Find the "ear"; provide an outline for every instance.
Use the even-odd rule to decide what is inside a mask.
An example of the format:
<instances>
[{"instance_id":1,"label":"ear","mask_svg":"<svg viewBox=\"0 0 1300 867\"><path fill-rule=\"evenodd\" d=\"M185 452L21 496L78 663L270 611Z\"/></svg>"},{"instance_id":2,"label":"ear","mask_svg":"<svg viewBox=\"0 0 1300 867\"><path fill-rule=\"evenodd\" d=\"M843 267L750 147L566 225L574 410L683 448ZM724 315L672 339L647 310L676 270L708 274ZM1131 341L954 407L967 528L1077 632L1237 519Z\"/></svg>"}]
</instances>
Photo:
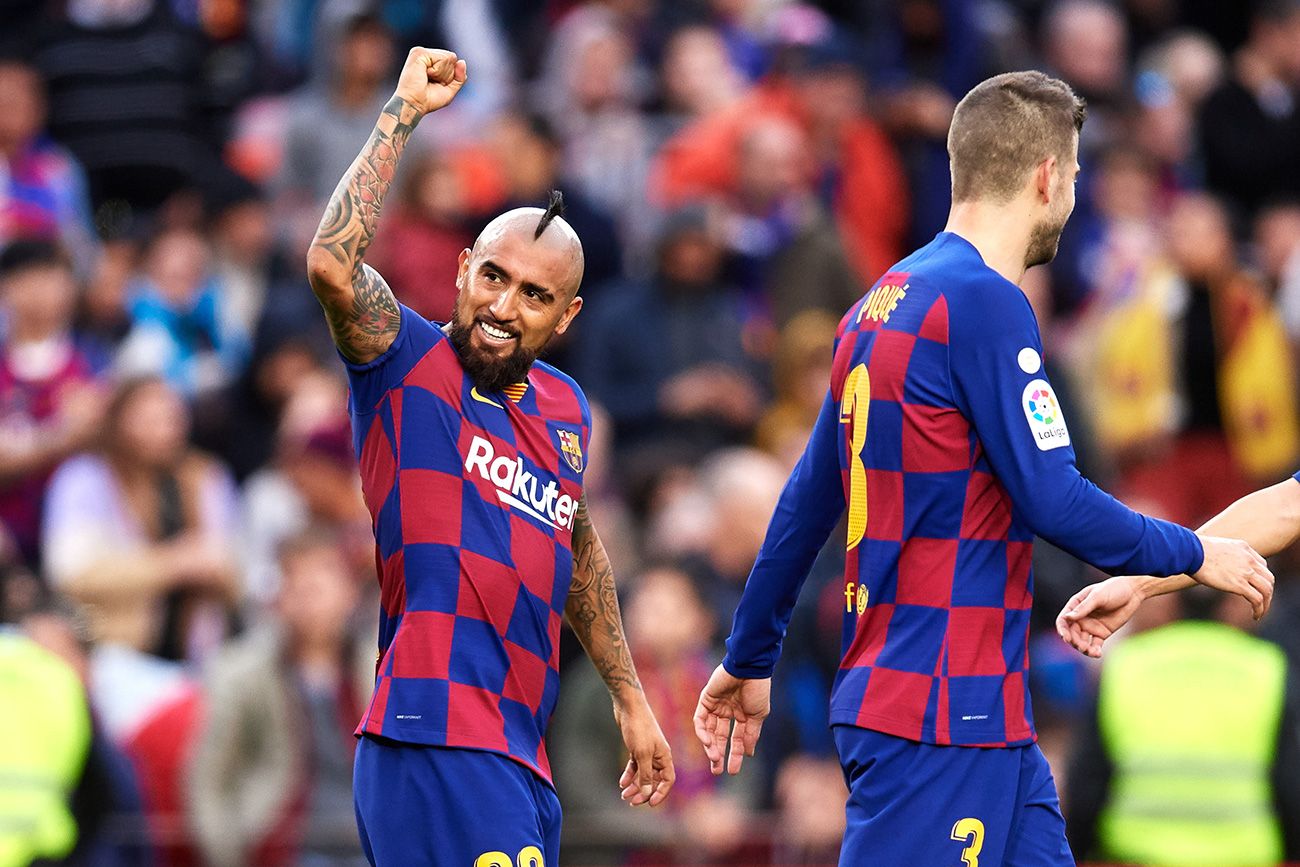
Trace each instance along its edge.
<instances>
[{"instance_id":1,"label":"ear","mask_svg":"<svg viewBox=\"0 0 1300 867\"><path fill-rule=\"evenodd\" d=\"M458 290L464 290L468 271L468 265L471 255L471 248L465 248L460 253L458 259L459 266L455 284Z\"/></svg>"},{"instance_id":2,"label":"ear","mask_svg":"<svg viewBox=\"0 0 1300 867\"><path fill-rule=\"evenodd\" d=\"M1039 164L1035 171L1034 178L1035 191L1044 204L1051 204L1052 195L1055 190L1055 181L1059 162L1057 156L1049 156Z\"/></svg>"},{"instance_id":3,"label":"ear","mask_svg":"<svg viewBox=\"0 0 1300 867\"><path fill-rule=\"evenodd\" d=\"M566 331L572 321L578 314L582 308L583 304L583 300L581 296L575 296L562 315L555 329L555 335L561 335Z\"/></svg>"}]
</instances>

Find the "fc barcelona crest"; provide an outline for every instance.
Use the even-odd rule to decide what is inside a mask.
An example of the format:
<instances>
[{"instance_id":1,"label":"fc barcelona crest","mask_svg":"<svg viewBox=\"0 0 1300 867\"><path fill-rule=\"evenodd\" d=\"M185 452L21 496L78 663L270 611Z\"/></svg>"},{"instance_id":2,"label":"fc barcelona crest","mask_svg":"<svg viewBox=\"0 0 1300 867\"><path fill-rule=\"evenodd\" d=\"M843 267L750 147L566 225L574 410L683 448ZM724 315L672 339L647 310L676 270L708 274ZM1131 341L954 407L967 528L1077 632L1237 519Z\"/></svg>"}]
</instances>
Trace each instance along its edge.
<instances>
[{"instance_id":1,"label":"fc barcelona crest","mask_svg":"<svg viewBox=\"0 0 1300 867\"><path fill-rule=\"evenodd\" d=\"M570 467L576 472L582 473L584 463L579 434L575 432L561 429L556 431L560 445L561 453Z\"/></svg>"}]
</instances>

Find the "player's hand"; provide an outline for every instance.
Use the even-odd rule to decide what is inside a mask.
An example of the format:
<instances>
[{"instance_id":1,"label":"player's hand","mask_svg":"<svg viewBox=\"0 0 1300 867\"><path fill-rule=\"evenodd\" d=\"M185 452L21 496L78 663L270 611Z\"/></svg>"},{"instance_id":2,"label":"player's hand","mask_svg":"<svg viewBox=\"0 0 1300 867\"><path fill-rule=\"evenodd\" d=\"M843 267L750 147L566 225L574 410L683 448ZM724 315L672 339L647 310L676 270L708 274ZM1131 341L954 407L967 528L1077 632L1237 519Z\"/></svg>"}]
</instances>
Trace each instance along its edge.
<instances>
[{"instance_id":1,"label":"player's hand","mask_svg":"<svg viewBox=\"0 0 1300 867\"><path fill-rule=\"evenodd\" d=\"M459 59L455 53L446 50L415 47L409 52L400 74L394 95L404 100L422 115L442 108L453 100L467 79L467 67L465 61Z\"/></svg>"},{"instance_id":2,"label":"player's hand","mask_svg":"<svg viewBox=\"0 0 1300 867\"><path fill-rule=\"evenodd\" d=\"M1274 578L1265 561L1252 547L1243 541L1209 536L1200 536L1204 551L1204 561L1200 570L1190 575L1194 580L1207 587L1241 596L1250 603L1256 620L1262 618L1271 604L1274 584Z\"/></svg>"},{"instance_id":3,"label":"player's hand","mask_svg":"<svg viewBox=\"0 0 1300 867\"><path fill-rule=\"evenodd\" d=\"M662 803L667 797L675 781L675 771L670 747L651 709L643 698L628 710L615 706L615 716L630 756L629 761L619 781L622 799L633 806L648 804L653 807Z\"/></svg>"},{"instance_id":4,"label":"player's hand","mask_svg":"<svg viewBox=\"0 0 1300 867\"><path fill-rule=\"evenodd\" d=\"M1093 658L1100 658L1104 641L1131 619L1146 597L1142 592L1138 580L1129 576L1120 576L1089 585L1074 595L1063 608L1056 621L1057 633L1075 649Z\"/></svg>"},{"instance_id":5,"label":"player's hand","mask_svg":"<svg viewBox=\"0 0 1300 867\"><path fill-rule=\"evenodd\" d=\"M707 754L713 775L721 775L725 769L731 775L739 773L744 757L754 755L764 719L770 714L771 679L742 679L734 677L719 664L702 692L694 717L695 731ZM727 754L728 740L731 746L729 760Z\"/></svg>"}]
</instances>

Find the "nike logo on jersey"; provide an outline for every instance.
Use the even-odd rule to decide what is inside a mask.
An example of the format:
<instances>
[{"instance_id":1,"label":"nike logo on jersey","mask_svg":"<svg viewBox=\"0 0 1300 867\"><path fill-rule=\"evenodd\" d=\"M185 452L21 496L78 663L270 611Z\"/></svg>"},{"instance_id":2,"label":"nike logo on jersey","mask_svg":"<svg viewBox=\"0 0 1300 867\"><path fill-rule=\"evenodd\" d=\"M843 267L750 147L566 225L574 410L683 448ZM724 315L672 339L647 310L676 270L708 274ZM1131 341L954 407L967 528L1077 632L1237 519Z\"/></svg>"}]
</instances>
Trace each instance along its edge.
<instances>
[{"instance_id":1,"label":"nike logo on jersey","mask_svg":"<svg viewBox=\"0 0 1300 867\"><path fill-rule=\"evenodd\" d=\"M471 398L476 401L491 405L499 409L505 409L502 405L491 399L483 396L479 393L476 386L473 386L470 391Z\"/></svg>"},{"instance_id":2,"label":"nike logo on jersey","mask_svg":"<svg viewBox=\"0 0 1300 867\"><path fill-rule=\"evenodd\" d=\"M465 460L465 469L492 483L501 502L554 528L571 530L578 502L568 495L560 493L558 483L553 479L543 485L537 475L526 469L521 457L497 456L491 442L476 435L471 442L469 453Z\"/></svg>"}]
</instances>

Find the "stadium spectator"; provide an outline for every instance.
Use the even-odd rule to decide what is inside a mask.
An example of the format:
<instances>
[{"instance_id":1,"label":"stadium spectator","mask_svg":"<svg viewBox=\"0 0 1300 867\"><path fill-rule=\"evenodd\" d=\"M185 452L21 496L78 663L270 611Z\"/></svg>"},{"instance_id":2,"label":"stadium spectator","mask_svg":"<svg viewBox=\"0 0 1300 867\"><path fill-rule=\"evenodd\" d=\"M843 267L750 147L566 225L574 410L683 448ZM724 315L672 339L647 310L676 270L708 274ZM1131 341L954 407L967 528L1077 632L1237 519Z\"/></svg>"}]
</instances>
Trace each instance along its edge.
<instances>
[{"instance_id":1,"label":"stadium spectator","mask_svg":"<svg viewBox=\"0 0 1300 867\"><path fill-rule=\"evenodd\" d=\"M861 294L862 281L846 259L844 247L830 217L811 191L810 141L796 124L775 117L753 124L742 137L736 156L737 186L722 223L736 274L751 306L750 319L762 322L768 318L779 328L804 309L824 309L841 315Z\"/></svg>"},{"instance_id":2,"label":"stadium spectator","mask_svg":"<svg viewBox=\"0 0 1300 867\"><path fill-rule=\"evenodd\" d=\"M1071 85L1088 102L1088 122L1081 132L1080 151L1083 158L1124 137L1122 103L1125 98L1128 78L1128 35L1126 19L1118 7L1102 0L1059 0L1046 13L1043 23L1043 56L1048 68Z\"/></svg>"},{"instance_id":3,"label":"stadium spectator","mask_svg":"<svg viewBox=\"0 0 1300 867\"><path fill-rule=\"evenodd\" d=\"M1204 156L1206 185L1246 215L1251 216L1270 197L1280 195L1300 196L1300 165L1294 158L1296 144L1300 139L1300 15L1300 3L1295 0L1269 0L1255 4L1249 39L1234 56L1229 80L1207 98L1199 119L1200 143Z\"/></svg>"},{"instance_id":4,"label":"stadium spectator","mask_svg":"<svg viewBox=\"0 0 1300 867\"><path fill-rule=\"evenodd\" d=\"M647 168L653 144L649 123L637 109L646 86L636 65L634 46L615 15L601 4L588 4L577 7L558 27L568 45L562 49L559 36L542 70L538 102L563 142L564 162L561 174L591 202L614 215L621 235L635 248L651 241L645 211Z\"/></svg>"},{"instance_id":5,"label":"stadium spectator","mask_svg":"<svg viewBox=\"0 0 1300 867\"><path fill-rule=\"evenodd\" d=\"M308 68L325 67L328 71L321 80L310 83L289 95L280 175L275 184L278 210L286 243L294 250L304 250L318 222L323 205L373 128L373 120L389 94L387 84L395 59L392 35L379 18L369 15L357 15L343 24L334 49L324 55L314 54Z\"/></svg>"},{"instance_id":6,"label":"stadium spectator","mask_svg":"<svg viewBox=\"0 0 1300 867\"><path fill-rule=\"evenodd\" d=\"M211 214L210 226L206 233L211 238L210 271L214 284L220 287L220 304L235 333L252 335L256 333L268 304L274 305L273 289L290 279L300 279L276 243L271 205L258 187L229 172L220 189L210 195L208 203Z\"/></svg>"},{"instance_id":7,"label":"stadium spectator","mask_svg":"<svg viewBox=\"0 0 1300 867\"><path fill-rule=\"evenodd\" d=\"M13 60L0 61L0 164L3 187L0 191L0 247L20 238L37 238L59 242L70 252L80 274L87 274L96 251L96 241L84 174L79 164L66 150L49 139L43 132L46 110L42 80L35 68Z\"/></svg>"},{"instance_id":8,"label":"stadium spectator","mask_svg":"<svg viewBox=\"0 0 1300 867\"><path fill-rule=\"evenodd\" d=\"M910 0L904 3L874 0L849 4L844 13L857 23L867 39L873 100L879 103L881 121L899 150L907 172L907 182L911 192L911 240L919 244L927 241L944 226L951 196L947 167L946 136L956 101L993 70L1031 67L1024 24L995 14L983 15L981 7L957 0Z\"/></svg>"},{"instance_id":9,"label":"stadium spectator","mask_svg":"<svg viewBox=\"0 0 1300 867\"><path fill-rule=\"evenodd\" d=\"M808 310L794 317L780 332L772 358L774 399L760 420L755 435L756 445L776 457L789 469L797 460L812 429L821 406L821 390L830 373L831 356L827 349L834 341L837 319L831 314L821 310Z\"/></svg>"},{"instance_id":10,"label":"stadium spectator","mask_svg":"<svg viewBox=\"0 0 1300 867\"><path fill-rule=\"evenodd\" d=\"M1151 281L1142 294L1110 313L1106 333L1098 342L1096 398L1106 419L1114 418L1128 434L1124 488L1128 494L1156 504L1176 519L1195 524L1251 488L1249 479L1265 479L1291 469L1299 442L1293 361L1279 314L1258 283L1239 263L1224 208L1210 196L1186 195L1175 205L1168 222L1168 254L1176 275ZM1097 431L1118 444L1105 423Z\"/></svg>"},{"instance_id":11,"label":"stadium spectator","mask_svg":"<svg viewBox=\"0 0 1300 867\"><path fill-rule=\"evenodd\" d=\"M302 372L286 399L281 413L275 459L245 481L241 554L246 600L256 607L269 605L280 590L279 547L312 526L328 529L343 546L354 564L364 568L372 558L368 543L370 523L361 493L347 419L342 413L346 398L341 382L317 368Z\"/></svg>"},{"instance_id":12,"label":"stadium spectator","mask_svg":"<svg viewBox=\"0 0 1300 867\"><path fill-rule=\"evenodd\" d=\"M1162 867L1224 864L1271 865L1300 858L1300 715L1282 650L1242 630L1250 621L1249 608L1239 600L1205 596L1196 587L1179 597L1188 617L1129 639L1111 653L1103 667L1095 709L1087 715L1069 772L1070 842L1077 858L1095 857ZM1191 679L1170 674L1176 670L1196 673Z\"/></svg>"},{"instance_id":13,"label":"stadium spectator","mask_svg":"<svg viewBox=\"0 0 1300 867\"><path fill-rule=\"evenodd\" d=\"M639 676L668 739L679 748L673 753L678 776L673 799L666 803L664 814L650 822L619 809L618 793L591 786L589 781L608 777L626 763L619 731L601 708L609 701L598 673L587 668L572 673L565 681L553 738L559 787L570 814L637 839L643 857L653 858L655 853L704 856L717 865L741 864L734 858L757 829L752 826L752 811L760 795L755 780L720 780L712 776L703 749L690 742L697 679L708 674L716 624L688 572L667 564L649 567L635 579L625 612L629 638L637 647ZM606 857L618 857L616 848Z\"/></svg>"},{"instance_id":14,"label":"stadium spectator","mask_svg":"<svg viewBox=\"0 0 1300 867\"><path fill-rule=\"evenodd\" d=\"M554 126L541 115L505 114L496 122L490 137L492 148L504 176L505 186L504 203L498 207L535 207L545 203L550 189L563 188L565 193L565 217L582 239L585 259L583 286L587 295L605 283L622 276L622 244L614 214L589 198L576 186L568 184L568 176L562 173L564 155L561 141Z\"/></svg>"},{"instance_id":15,"label":"stadium spectator","mask_svg":"<svg viewBox=\"0 0 1300 867\"><path fill-rule=\"evenodd\" d=\"M200 35L180 23L166 0L81 0L67 4L67 11L39 38L33 58L47 85L51 135L70 149L87 171L90 193L101 225L128 224L153 212L177 191L197 185L215 166L219 146L202 116L206 97L201 70L205 55Z\"/></svg>"},{"instance_id":16,"label":"stadium spectator","mask_svg":"<svg viewBox=\"0 0 1300 867\"><path fill-rule=\"evenodd\" d=\"M845 816L841 805L848 796L839 764L832 759L797 756L785 762L777 772L775 786L778 815L772 864L829 864L837 859L839 845L845 830Z\"/></svg>"},{"instance_id":17,"label":"stadium spectator","mask_svg":"<svg viewBox=\"0 0 1300 867\"><path fill-rule=\"evenodd\" d=\"M1288 202L1281 202L1264 208L1255 221L1253 235L1259 266L1268 282L1269 287L1281 314L1293 347L1300 346L1300 200Z\"/></svg>"},{"instance_id":18,"label":"stadium spectator","mask_svg":"<svg viewBox=\"0 0 1300 867\"><path fill-rule=\"evenodd\" d=\"M128 376L158 374L189 399L216 391L236 379L246 363L250 339L242 324L237 302L225 287L217 282L211 270L211 250L207 237L195 230L170 227L153 239L145 251L143 269L130 289L129 308L132 326L121 345L115 363L119 371Z\"/></svg>"},{"instance_id":19,"label":"stadium spectator","mask_svg":"<svg viewBox=\"0 0 1300 867\"><path fill-rule=\"evenodd\" d=\"M656 271L650 280L606 287L601 305L593 305L581 327L576 370L588 392L606 408L615 424L620 443L627 445L672 435L698 449L744 436L757 418L759 395L741 330L741 296L723 275L724 250L704 208L692 207L676 212L668 220L660 239Z\"/></svg>"},{"instance_id":20,"label":"stadium spectator","mask_svg":"<svg viewBox=\"0 0 1300 867\"><path fill-rule=\"evenodd\" d=\"M896 149L867 111L866 80L861 70L859 49L830 42L812 45L792 81L813 157L813 181L823 208L833 216L841 242L860 279L859 289L876 278L900 256L908 225L909 195Z\"/></svg>"},{"instance_id":21,"label":"stadium spectator","mask_svg":"<svg viewBox=\"0 0 1300 867\"><path fill-rule=\"evenodd\" d=\"M108 407L99 449L69 458L54 472L47 494L42 535L42 559L52 585L86 605L91 612L98 639L174 659L197 659L214 649L227 632L227 614L235 597L233 551L236 499L232 481L222 466L187 447L188 417L182 398L159 379L145 378L122 383Z\"/></svg>"},{"instance_id":22,"label":"stadium spectator","mask_svg":"<svg viewBox=\"0 0 1300 867\"><path fill-rule=\"evenodd\" d=\"M664 48L660 71L666 133L675 133L691 122L728 110L743 96L748 86L744 76L733 63L725 37L718 29L702 24L681 27L670 36Z\"/></svg>"},{"instance_id":23,"label":"stadium spectator","mask_svg":"<svg viewBox=\"0 0 1300 867\"><path fill-rule=\"evenodd\" d=\"M1164 260L1161 227L1168 205L1156 161L1143 149L1119 143L1104 150L1092 163L1095 167L1087 187L1087 202L1080 205L1063 235L1057 258L1052 264L1050 288L1052 313L1068 325L1084 320L1080 330L1086 334L1088 317L1104 319L1111 308L1144 291L1147 281L1168 277L1169 269Z\"/></svg>"},{"instance_id":24,"label":"stadium spectator","mask_svg":"<svg viewBox=\"0 0 1300 867\"><path fill-rule=\"evenodd\" d=\"M667 525L659 525L659 538L651 537L653 550L682 555L694 555L689 562L702 576L701 592L716 623L725 623L729 618L763 540L766 524L782 488L782 467L774 458L753 448L732 448L714 451L699 468L697 493L702 498L706 516L703 528L703 544L694 549L684 548L676 550L672 537L677 536Z\"/></svg>"},{"instance_id":25,"label":"stadium spectator","mask_svg":"<svg viewBox=\"0 0 1300 867\"><path fill-rule=\"evenodd\" d=\"M90 444L102 421L106 396L99 378L107 360L104 351L80 338L71 327L77 287L71 264L58 248L47 242L17 241L0 252L0 309L5 319L5 334L0 343L0 520L29 565L38 561L41 508L50 474L61 461Z\"/></svg>"},{"instance_id":26,"label":"stadium spectator","mask_svg":"<svg viewBox=\"0 0 1300 867\"><path fill-rule=\"evenodd\" d=\"M193 751L187 795L190 818L206 863L212 867L307 864L323 867L362 867L366 864L355 831L352 802L352 732L373 678L373 650L353 633L352 620L359 601L359 582L330 531L310 529L283 541L279 551L282 581L275 595L274 615L223 649L207 668L205 693L208 711Z\"/></svg>"},{"instance_id":27,"label":"stadium spectator","mask_svg":"<svg viewBox=\"0 0 1300 867\"><path fill-rule=\"evenodd\" d=\"M751 217L772 222L763 234L775 232L785 243L795 236L808 248L813 237L822 241L810 256L812 263L829 270L836 265L834 247L846 249L854 267L851 298L837 295L841 278L834 272L804 281L803 290L830 282L831 288L821 290L843 304L828 304L838 314L859 295L862 281L882 272L897 256L907 225L908 197L901 164L891 142L865 112L862 80L840 44L817 44L797 52L790 69L774 72L747 96L728 109L690 124L664 144L656 159L652 188L657 198L670 205L705 197L730 197ZM792 313L777 297L772 301L778 322L785 322ZM816 188L820 207L811 210L806 199ZM761 240L750 238L746 249ZM826 231L828 222L839 231ZM779 246L769 239L765 247Z\"/></svg>"}]
</instances>

